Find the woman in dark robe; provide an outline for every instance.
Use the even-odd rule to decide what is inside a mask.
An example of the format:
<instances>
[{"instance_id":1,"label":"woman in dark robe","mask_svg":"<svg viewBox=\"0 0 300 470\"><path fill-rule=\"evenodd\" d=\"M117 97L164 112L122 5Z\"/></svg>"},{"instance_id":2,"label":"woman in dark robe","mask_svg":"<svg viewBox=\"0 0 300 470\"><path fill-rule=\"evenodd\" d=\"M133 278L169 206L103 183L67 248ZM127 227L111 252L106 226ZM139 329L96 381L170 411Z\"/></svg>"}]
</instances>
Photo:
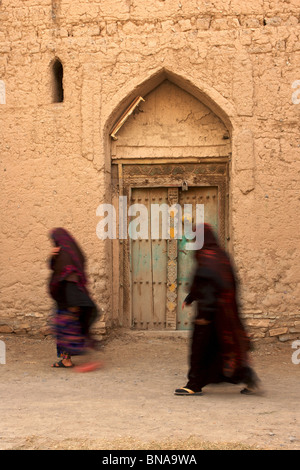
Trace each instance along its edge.
<instances>
[{"instance_id":1,"label":"woman in dark robe","mask_svg":"<svg viewBox=\"0 0 300 470\"><path fill-rule=\"evenodd\" d=\"M197 301L197 310L191 344L188 382L185 387L175 390L175 395L201 395L203 387L209 384L225 382L235 384L243 383L247 386L241 393L250 393L258 389L259 381L255 373L249 364L250 341L240 319L236 296L237 291L235 274L228 256L218 243L212 229L208 224L204 224L204 243L202 249L195 251L197 266L190 292L184 301L183 307Z\"/></svg>"},{"instance_id":2,"label":"woman in dark robe","mask_svg":"<svg viewBox=\"0 0 300 470\"><path fill-rule=\"evenodd\" d=\"M52 326L57 345L57 355L60 361L54 363L52 367L60 368L73 367L71 356L76 356L84 354L88 348L95 348L95 343L92 339L90 333L90 328L95 321L98 315L98 311L87 290L87 281L85 271L85 257L80 247L71 235L64 228L56 228L51 231L50 236L55 246L53 249L50 261L50 266L52 273L49 284L49 289L51 297L55 300L57 308L54 316L52 319Z\"/></svg>"}]
</instances>

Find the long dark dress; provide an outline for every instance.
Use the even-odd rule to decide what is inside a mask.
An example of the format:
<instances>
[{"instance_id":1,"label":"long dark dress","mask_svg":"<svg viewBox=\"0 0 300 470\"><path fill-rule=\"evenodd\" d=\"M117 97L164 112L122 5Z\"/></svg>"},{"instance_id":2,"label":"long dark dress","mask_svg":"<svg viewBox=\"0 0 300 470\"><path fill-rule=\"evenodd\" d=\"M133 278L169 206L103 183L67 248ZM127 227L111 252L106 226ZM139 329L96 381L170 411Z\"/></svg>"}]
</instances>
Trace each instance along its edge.
<instances>
[{"instance_id":1,"label":"long dark dress","mask_svg":"<svg viewBox=\"0 0 300 470\"><path fill-rule=\"evenodd\" d=\"M190 351L190 365L188 376L187 388L195 392L200 392L204 386L214 383L226 382L233 383L244 383L249 386L254 386L257 379L255 372L249 366L250 341L240 319L236 296L236 282L234 272L227 254L220 248L211 228L205 223L204 240L204 247L196 253L197 267L190 292L185 301L188 305L197 301L197 311L195 319Z\"/></svg>"}]
</instances>

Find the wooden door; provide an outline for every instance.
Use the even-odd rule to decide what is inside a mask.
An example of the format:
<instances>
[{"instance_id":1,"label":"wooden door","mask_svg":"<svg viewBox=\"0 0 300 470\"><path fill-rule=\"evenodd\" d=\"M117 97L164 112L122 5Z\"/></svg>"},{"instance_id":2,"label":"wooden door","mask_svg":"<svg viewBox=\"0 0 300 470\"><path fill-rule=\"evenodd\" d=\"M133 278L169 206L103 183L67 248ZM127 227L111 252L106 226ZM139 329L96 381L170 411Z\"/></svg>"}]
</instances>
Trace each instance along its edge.
<instances>
[{"instance_id":1,"label":"wooden door","mask_svg":"<svg viewBox=\"0 0 300 470\"><path fill-rule=\"evenodd\" d=\"M168 277L168 240L164 238L160 226L160 238L151 239L151 227L152 219L151 204L168 204L168 188L143 188L132 190L131 204L142 204L147 208L149 229L147 239L131 239L131 284L132 306L132 326L137 329L155 329L162 330L166 328L167 305L168 299L168 289L175 289L177 306L176 311L176 329L181 330L190 329L195 306L187 307L182 311L182 303L188 293L195 267L194 262L194 252L186 249L187 240L184 235L177 243L177 283L170 283ZM191 204L193 208L193 214L195 214L196 204L204 204L204 220L212 225L214 229L218 230L219 213L218 202L218 188L211 186L205 187L192 187L186 191L178 190L178 201L184 215L184 204Z\"/></svg>"}]
</instances>

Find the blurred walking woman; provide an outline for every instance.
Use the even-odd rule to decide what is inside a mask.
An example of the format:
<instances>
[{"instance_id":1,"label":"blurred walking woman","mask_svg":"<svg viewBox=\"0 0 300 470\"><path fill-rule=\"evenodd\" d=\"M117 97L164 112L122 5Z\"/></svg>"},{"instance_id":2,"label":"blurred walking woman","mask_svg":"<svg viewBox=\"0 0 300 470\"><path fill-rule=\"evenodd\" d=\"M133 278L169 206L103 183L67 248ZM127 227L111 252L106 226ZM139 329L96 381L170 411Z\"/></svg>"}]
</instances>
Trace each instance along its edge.
<instances>
[{"instance_id":1,"label":"blurred walking woman","mask_svg":"<svg viewBox=\"0 0 300 470\"><path fill-rule=\"evenodd\" d=\"M185 299L183 307L197 301L197 309L190 351L190 365L188 375L188 382L185 387L175 390L175 395L201 395L203 387L209 384L225 382L236 384L245 384L244 394L257 390L259 381L249 362L250 341L240 319L236 296L236 284L235 275L229 257L219 245L212 229L208 224L204 224L204 244L201 250L196 250L195 255L197 265L190 293Z\"/></svg>"},{"instance_id":2,"label":"blurred walking woman","mask_svg":"<svg viewBox=\"0 0 300 470\"><path fill-rule=\"evenodd\" d=\"M52 326L57 345L57 355L60 360L51 367L60 368L74 367L70 357L84 354L88 348L93 346L93 342L90 334L90 328L96 319L98 314L96 306L90 297L86 286L87 282L85 271L85 257L80 247L71 235L64 228L55 228L50 233L50 237L54 245L50 262L50 267L52 274L49 283L49 290L51 297L56 301L56 311L52 321Z\"/></svg>"}]
</instances>

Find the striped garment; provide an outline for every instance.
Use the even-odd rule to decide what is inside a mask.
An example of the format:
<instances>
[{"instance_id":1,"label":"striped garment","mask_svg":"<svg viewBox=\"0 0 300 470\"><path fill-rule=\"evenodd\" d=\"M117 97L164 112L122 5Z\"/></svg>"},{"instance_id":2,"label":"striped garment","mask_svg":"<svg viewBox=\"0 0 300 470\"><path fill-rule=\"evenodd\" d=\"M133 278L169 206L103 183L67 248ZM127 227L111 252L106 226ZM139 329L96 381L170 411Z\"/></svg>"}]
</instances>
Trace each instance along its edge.
<instances>
[{"instance_id":1,"label":"striped garment","mask_svg":"<svg viewBox=\"0 0 300 470\"><path fill-rule=\"evenodd\" d=\"M51 327L56 340L58 357L75 356L84 354L88 345L86 336L82 332L82 328L79 319L79 312L71 312L67 310L61 310L57 309L51 320Z\"/></svg>"}]
</instances>

